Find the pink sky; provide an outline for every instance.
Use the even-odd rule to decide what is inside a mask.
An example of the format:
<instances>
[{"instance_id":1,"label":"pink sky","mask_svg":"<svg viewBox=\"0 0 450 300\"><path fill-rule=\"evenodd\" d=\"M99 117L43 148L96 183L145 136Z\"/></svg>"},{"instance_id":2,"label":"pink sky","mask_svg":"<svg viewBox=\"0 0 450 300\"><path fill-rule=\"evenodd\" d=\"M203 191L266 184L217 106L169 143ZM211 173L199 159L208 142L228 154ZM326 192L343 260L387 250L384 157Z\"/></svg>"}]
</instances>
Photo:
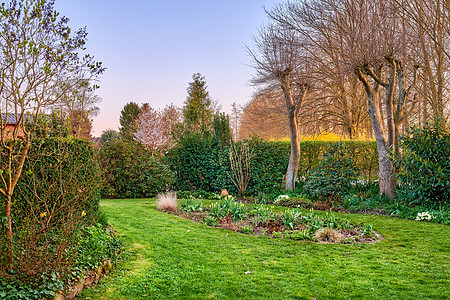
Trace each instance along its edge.
<instances>
[{"instance_id":1,"label":"pink sky","mask_svg":"<svg viewBox=\"0 0 450 300\"><path fill-rule=\"evenodd\" d=\"M248 65L250 61L243 44L252 46L251 34L255 34L265 18L263 7L270 8L280 1L272 0L229 0L225 1L197 0L160 1L152 0L56 0L55 7L61 14L68 17L73 28L87 26L89 40L87 46L87 51L108 68L101 79L98 95L104 99L100 105L100 115L94 118L93 136L100 136L105 129L118 129L120 112L125 104L131 101L138 103L148 102L153 108L161 108L171 103L181 107L186 97L186 89L194 73L200 73L205 76L210 96L221 103L222 111L230 112L232 102L244 104L249 101L254 90L248 83L253 71Z\"/></svg>"}]
</instances>

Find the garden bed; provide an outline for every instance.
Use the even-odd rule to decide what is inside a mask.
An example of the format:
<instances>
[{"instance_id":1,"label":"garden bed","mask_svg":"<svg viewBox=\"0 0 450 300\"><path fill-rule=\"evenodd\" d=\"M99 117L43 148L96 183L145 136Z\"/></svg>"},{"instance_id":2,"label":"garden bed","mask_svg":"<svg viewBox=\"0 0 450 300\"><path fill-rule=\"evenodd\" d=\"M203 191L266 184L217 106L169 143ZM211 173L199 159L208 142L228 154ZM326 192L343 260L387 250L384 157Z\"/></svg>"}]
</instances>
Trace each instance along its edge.
<instances>
[{"instance_id":1,"label":"garden bed","mask_svg":"<svg viewBox=\"0 0 450 300\"><path fill-rule=\"evenodd\" d=\"M250 208L242 203L237 202L233 199L226 199L214 202L211 205L203 207L203 203L199 200L188 199L181 203L181 207L174 209L163 209L164 211L192 221L241 233L257 236L263 235L275 238L282 238L320 243L340 243L344 244L365 243L373 243L383 238L380 234L375 231L372 224L353 224L345 219L338 219L332 211L326 212L325 216L319 216L312 208L307 214L295 209L291 209L284 212L275 212L271 207L265 206Z\"/></svg>"}]
</instances>

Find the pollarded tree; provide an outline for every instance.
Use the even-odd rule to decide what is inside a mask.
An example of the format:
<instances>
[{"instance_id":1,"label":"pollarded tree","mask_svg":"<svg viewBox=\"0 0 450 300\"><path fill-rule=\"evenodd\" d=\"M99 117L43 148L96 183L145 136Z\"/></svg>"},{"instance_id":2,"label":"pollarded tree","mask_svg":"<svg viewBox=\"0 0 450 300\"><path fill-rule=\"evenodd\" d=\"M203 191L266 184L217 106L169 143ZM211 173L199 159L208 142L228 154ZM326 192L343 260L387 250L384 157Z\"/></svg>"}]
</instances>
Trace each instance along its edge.
<instances>
[{"instance_id":1,"label":"pollarded tree","mask_svg":"<svg viewBox=\"0 0 450 300\"><path fill-rule=\"evenodd\" d=\"M363 86L353 74L348 72L347 66L343 63L347 58L347 52L341 51L345 46L346 40L337 38L331 39L323 38L329 31L320 16L309 13L305 8L314 1L293 1L277 5L273 10L267 12L268 16L279 25L295 31L306 40L307 46L305 50L308 54L309 64L314 67L309 70L309 76L314 77L314 91L309 98L313 99L304 108L301 115L303 123L320 130L324 129L338 132L352 139L361 135L363 130L367 128L368 122L367 106L365 103ZM330 9L324 8L324 14Z\"/></svg>"},{"instance_id":2,"label":"pollarded tree","mask_svg":"<svg viewBox=\"0 0 450 300\"><path fill-rule=\"evenodd\" d=\"M406 22L402 20L401 10L393 1L383 0L313 0L292 5L287 23L291 24L301 32L309 32L310 39L316 46L329 52L342 52L340 63L344 65L348 72L353 72L363 85L366 93L368 112L378 147L380 193L389 197L395 197L396 175L396 170L390 158L392 152L397 158L400 154L399 145L400 125L404 123L414 107L415 100L409 96L416 83L417 67L413 62L407 60L412 33Z\"/></svg>"},{"instance_id":3,"label":"pollarded tree","mask_svg":"<svg viewBox=\"0 0 450 300\"><path fill-rule=\"evenodd\" d=\"M184 122L188 130L198 131L202 129L204 130L211 129L213 119L214 109L211 104L213 104L208 91L206 84L205 77L199 73L195 73L192 78L193 78L193 82L189 83L189 87L187 89L188 95L184 104L183 110Z\"/></svg>"},{"instance_id":4,"label":"pollarded tree","mask_svg":"<svg viewBox=\"0 0 450 300\"><path fill-rule=\"evenodd\" d=\"M248 53L252 57L256 74L252 80L253 84L262 85L269 89L274 88L278 88L283 92L290 133L291 151L290 158L286 175L286 190L290 191L294 190L298 172L298 167L300 160L300 120L299 118L304 101L311 86L306 75L306 70L308 66L306 54L302 43L302 39L296 32L273 23L270 23L261 27L258 36L253 39L257 50L253 51L248 47Z\"/></svg>"},{"instance_id":5,"label":"pollarded tree","mask_svg":"<svg viewBox=\"0 0 450 300\"><path fill-rule=\"evenodd\" d=\"M63 78L77 78L85 80L92 78L103 72L102 63L96 63L90 55L79 57L79 51L84 49L87 34L85 29L81 29L73 33L68 25L68 18L60 17L53 7L53 1L39 0L16 0L0 6L0 78L0 150L2 159L0 173L0 193L5 200L4 206L6 221L6 239L8 251L7 255L12 266L14 259L12 220L12 201L15 189L22 175L22 170L30 148L33 134L43 122L43 112L51 109L74 84L73 80L68 80L61 84ZM15 125L11 130L8 122L11 118Z\"/></svg>"}]
</instances>

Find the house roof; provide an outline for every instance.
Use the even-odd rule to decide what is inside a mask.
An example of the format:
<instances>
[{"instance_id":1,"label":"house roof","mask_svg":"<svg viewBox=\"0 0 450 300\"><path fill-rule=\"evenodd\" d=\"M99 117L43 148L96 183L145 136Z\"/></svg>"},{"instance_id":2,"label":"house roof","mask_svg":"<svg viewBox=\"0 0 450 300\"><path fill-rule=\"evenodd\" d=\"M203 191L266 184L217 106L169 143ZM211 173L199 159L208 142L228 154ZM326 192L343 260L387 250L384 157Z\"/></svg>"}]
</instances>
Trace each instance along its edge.
<instances>
[{"instance_id":1,"label":"house roof","mask_svg":"<svg viewBox=\"0 0 450 300\"><path fill-rule=\"evenodd\" d=\"M16 116L13 114L1 113L0 116L0 122L5 122L6 119L6 124L16 124L17 122Z\"/></svg>"}]
</instances>

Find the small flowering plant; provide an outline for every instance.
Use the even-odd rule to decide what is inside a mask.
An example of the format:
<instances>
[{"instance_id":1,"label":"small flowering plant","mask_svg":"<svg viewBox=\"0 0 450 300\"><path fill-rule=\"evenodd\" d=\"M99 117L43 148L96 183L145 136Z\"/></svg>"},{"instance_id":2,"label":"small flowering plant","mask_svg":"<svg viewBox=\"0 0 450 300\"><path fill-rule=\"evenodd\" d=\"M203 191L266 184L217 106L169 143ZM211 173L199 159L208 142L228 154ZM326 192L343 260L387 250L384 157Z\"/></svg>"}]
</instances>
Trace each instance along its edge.
<instances>
[{"instance_id":1,"label":"small flowering plant","mask_svg":"<svg viewBox=\"0 0 450 300\"><path fill-rule=\"evenodd\" d=\"M278 204L280 202L284 200L286 200L290 198L288 195L280 195L275 199L274 204Z\"/></svg>"},{"instance_id":2,"label":"small flowering plant","mask_svg":"<svg viewBox=\"0 0 450 300\"><path fill-rule=\"evenodd\" d=\"M420 212L418 213L416 218L414 219L417 221L430 221L435 217L432 214L427 211L425 212Z\"/></svg>"}]
</instances>

